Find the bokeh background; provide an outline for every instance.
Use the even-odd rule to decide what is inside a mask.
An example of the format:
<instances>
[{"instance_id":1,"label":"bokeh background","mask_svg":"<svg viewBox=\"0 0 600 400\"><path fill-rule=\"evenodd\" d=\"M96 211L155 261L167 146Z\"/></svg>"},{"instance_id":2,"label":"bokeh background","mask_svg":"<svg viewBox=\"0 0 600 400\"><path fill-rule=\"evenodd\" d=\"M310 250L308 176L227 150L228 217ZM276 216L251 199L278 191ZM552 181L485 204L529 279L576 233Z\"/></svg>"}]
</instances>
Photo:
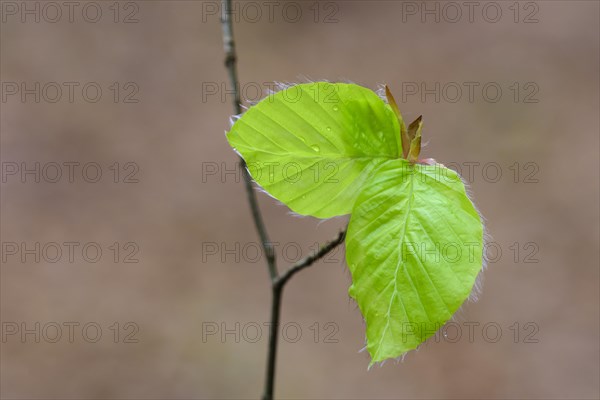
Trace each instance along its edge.
<instances>
[{"instance_id":1,"label":"bokeh background","mask_svg":"<svg viewBox=\"0 0 600 400\"><path fill-rule=\"evenodd\" d=\"M241 182L234 172L237 158L223 137L232 111L230 87L224 66L218 1L78 2L71 22L65 5L60 18L43 2L3 2L0 28L2 185L1 190L1 397L7 399L241 399L260 397L264 378L270 293L264 258L256 254L257 239ZM595 1L476 2L472 17L463 3L382 1L268 2L237 2L235 29L242 93L247 100L257 99L274 81L347 80L375 89L384 82L392 88L408 121L424 114L425 156L462 167L494 242L481 300L464 306L447 338L431 341L403 360L367 370L362 316L347 294L350 281L342 249L294 278L285 289L282 322L287 328L280 345L276 390L279 398L340 399L595 399L599 398L599 3ZM292 216L286 207L260 193L260 202L282 269L344 227L345 217L326 221ZM20 170L33 167L40 162L40 181ZM62 164L62 177L54 184L55 170L52 163ZM52 81L63 87L62 98L55 102L56 93ZM435 91L436 82L440 88L422 99L422 84ZM72 183L65 162L76 162ZM64 242L76 242L72 261ZM75 82L72 103L65 82ZM474 98L468 98L467 82L474 82ZM101 87L102 97L93 103L94 87ZM40 102L35 102L35 83L40 82ZM94 183L95 167L100 166L103 175ZM34 92L21 97L21 83ZM92 263L97 247L103 251L99 261ZM53 242L64 250L58 258ZM455 86L464 88L457 100ZM496 102L495 87L503 90Z\"/></svg>"}]
</instances>

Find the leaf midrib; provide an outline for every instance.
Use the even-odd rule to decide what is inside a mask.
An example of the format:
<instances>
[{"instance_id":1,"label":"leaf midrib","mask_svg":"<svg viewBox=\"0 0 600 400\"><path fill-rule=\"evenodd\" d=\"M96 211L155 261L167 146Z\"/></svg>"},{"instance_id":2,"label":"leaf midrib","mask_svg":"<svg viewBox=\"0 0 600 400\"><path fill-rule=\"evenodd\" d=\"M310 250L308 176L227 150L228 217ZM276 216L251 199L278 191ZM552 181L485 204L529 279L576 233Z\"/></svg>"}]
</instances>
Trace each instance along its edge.
<instances>
[{"instance_id":1,"label":"leaf midrib","mask_svg":"<svg viewBox=\"0 0 600 400\"><path fill-rule=\"evenodd\" d=\"M390 324L390 314L393 302L398 292L397 284L398 282L398 272L402 262L402 257L400 256L394 272L394 290L388 306L388 309L386 313L386 324L379 342L377 346L377 352L373 358L377 360L381 349L381 345L384 339ZM408 223L412 209L413 201L414 175L415 175L414 170L411 170L410 178L409 199L406 216L403 227L402 233L399 238L399 246L401 246L404 240ZM404 303L401 297L399 297L407 322L409 319Z\"/></svg>"}]
</instances>

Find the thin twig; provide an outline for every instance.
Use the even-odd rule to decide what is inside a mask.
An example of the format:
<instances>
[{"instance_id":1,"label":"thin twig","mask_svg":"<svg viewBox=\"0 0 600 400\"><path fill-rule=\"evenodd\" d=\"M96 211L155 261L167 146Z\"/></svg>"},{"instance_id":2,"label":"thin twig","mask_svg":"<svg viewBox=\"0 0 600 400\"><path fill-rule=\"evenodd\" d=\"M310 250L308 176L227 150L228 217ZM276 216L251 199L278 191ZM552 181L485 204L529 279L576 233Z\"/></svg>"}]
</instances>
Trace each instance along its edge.
<instances>
[{"instance_id":1,"label":"thin twig","mask_svg":"<svg viewBox=\"0 0 600 400\"><path fill-rule=\"evenodd\" d=\"M239 83L236 63L237 61L231 16L231 0L223 0L221 18L225 56L225 66L228 71L231 84L233 88L234 96L233 105L235 114L239 115L242 111L239 90ZM240 157L240 166L242 173L248 200L251 210L255 226L257 230L265 255L271 280L274 281L277 277L276 259L273 244L269 239L267 231L265 227L251 179L244 160Z\"/></svg>"},{"instance_id":2,"label":"thin twig","mask_svg":"<svg viewBox=\"0 0 600 400\"><path fill-rule=\"evenodd\" d=\"M283 289L291 277L301 270L310 266L326 255L344 241L346 230L340 232L336 238L322 246L318 252L299 261L291 267L274 281L272 285L272 303L268 358L265 388L262 400L269 400L273 399L276 359L279 329L279 323L281 304Z\"/></svg>"},{"instance_id":3,"label":"thin twig","mask_svg":"<svg viewBox=\"0 0 600 400\"><path fill-rule=\"evenodd\" d=\"M283 286L278 286L272 283L272 295L271 312L269 330L269 339L267 359L267 364L264 388L262 400L272 400L274 395L274 389L276 366L276 361L278 342L279 328L280 312L282 300Z\"/></svg>"},{"instance_id":4,"label":"thin twig","mask_svg":"<svg viewBox=\"0 0 600 400\"><path fill-rule=\"evenodd\" d=\"M240 157L240 168L241 168L248 200L255 225L266 257L268 269L271 280L272 296L271 318L266 377L263 400L273 400L277 346L278 342L281 301L284 286L291 277L301 270L310 266L343 242L345 237L345 231L340 232L337 237L320 248L318 252L298 262L283 274L279 276L277 269L274 247L268 236L258 204L251 177L248 171L244 160ZM233 90L234 96L233 105L235 114L239 115L242 111L237 70L237 58L231 18L231 0L222 0L222 10L221 19L225 56L225 64Z\"/></svg>"},{"instance_id":5,"label":"thin twig","mask_svg":"<svg viewBox=\"0 0 600 400\"><path fill-rule=\"evenodd\" d=\"M344 241L346 232L345 230L338 233L337 237L332 240L321 247L316 253L301 260L296 263L286 271L278 277L274 285L283 287L290 278L294 275L301 270L311 266L315 262L326 255L334 249Z\"/></svg>"}]
</instances>

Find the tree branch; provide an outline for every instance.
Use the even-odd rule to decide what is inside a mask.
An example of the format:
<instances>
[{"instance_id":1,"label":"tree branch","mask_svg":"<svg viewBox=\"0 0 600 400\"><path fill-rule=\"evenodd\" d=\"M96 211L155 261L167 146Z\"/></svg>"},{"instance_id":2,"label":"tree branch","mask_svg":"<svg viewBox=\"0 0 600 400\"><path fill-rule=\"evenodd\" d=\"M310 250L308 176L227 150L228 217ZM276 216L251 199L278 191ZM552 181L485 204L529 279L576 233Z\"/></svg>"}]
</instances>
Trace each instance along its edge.
<instances>
[{"instance_id":1,"label":"tree branch","mask_svg":"<svg viewBox=\"0 0 600 400\"><path fill-rule=\"evenodd\" d=\"M316 253L305 258L299 261L278 277L274 285L282 287L297 273L303 269L310 267L314 263L329 253L344 241L346 233L346 229L339 232L335 238L321 247Z\"/></svg>"},{"instance_id":2,"label":"tree branch","mask_svg":"<svg viewBox=\"0 0 600 400\"><path fill-rule=\"evenodd\" d=\"M279 331L279 324L282 294L284 286L291 277L301 270L310 266L343 242L345 237L345 231L340 232L337 237L320 248L318 252L300 261L279 277L273 243L270 241L260 210L250 175L244 160L240 156L240 164L247 196L255 226L261 242L266 258L269 273L271 280L272 297L271 312L271 319L266 376L263 398L265 400L273 400L277 348ZM231 18L232 0L222 0L222 8L221 19L225 57L225 66L228 72L234 95L233 106L235 114L240 115L242 111L237 70L237 58Z\"/></svg>"},{"instance_id":3,"label":"tree branch","mask_svg":"<svg viewBox=\"0 0 600 400\"><path fill-rule=\"evenodd\" d=\"M236 63L237 61L231 16L231 0L222 0L222 6L221 21L222 27L225 58L225 66L229 74L230 82L233 88L234 96L233 104L234 112L238 115L242 113L239 89L239 83ZM245 161L240 157L240 164L247 196L255 226L259 236L265 255L267 261L269 274L272 281L277 279L277 275L276 259L273 245L269 238L258 204L251 178L247 169Z\"/></svg>"},{"instance_id":4,"label":"tree branch","mask_svg":"<svg viewBox=\"0 0 600 400\"><path fill-rule=\"evenodd\" d=\"M291 277L301 270L310 266L323 257L344 241L346 230L340 232L336 238L322 246L318 252L301 260L295 264L273 282L272 287L272 302L271 317L267 371L264 393L262 399L267 400L273 399L273 395L275 375L275 363L276 359L279 329L279 323L281 304L281 300L284 287Z\"/></svg>"}]
</instances>

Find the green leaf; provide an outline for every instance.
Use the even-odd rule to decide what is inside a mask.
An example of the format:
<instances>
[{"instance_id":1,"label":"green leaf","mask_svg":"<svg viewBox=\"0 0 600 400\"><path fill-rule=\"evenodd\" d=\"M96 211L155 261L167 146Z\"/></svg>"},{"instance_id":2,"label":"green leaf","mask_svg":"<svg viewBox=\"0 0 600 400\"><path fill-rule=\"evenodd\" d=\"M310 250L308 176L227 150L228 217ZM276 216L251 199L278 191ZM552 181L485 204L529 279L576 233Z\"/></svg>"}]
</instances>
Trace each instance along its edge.
<instances>
[{"instance_id":1,"label":"green leaf","mask_svg":"<svg viewBox=\"0 0 600 400\"><path fill-rule=\"evenodd\" d=\"M407 129L391 91L386 87L387 104L371 91L356 85L319 82L294 86L270 96L248 110L233 126L226 138L245 160L252 176L266 191L298 213L323 218L352 213L346 237L346 258L354 281L348 292L357 301L367 325L367 347L373 363L397 357L417 347L441 328L468 297L482 267L483 241L483 226L459 176L431 159L420 161L422 118L417 118Z\"/></svg>"},{"instance_id":2,"label":"green leaf","mask_svg":"<svg viewBox=\"0 0 600 400\"><path fill-rule=\"evenodd\" d=\"M352 214L346 238L346 258L354 281L348 292L357 302L366 321L367 331L367 347L373 363L396 357L415 348L438 330L446 322L468 297L482 267L483 229L478 213L467 196L464 185L457 173L438 164L432 166L411 163L403 159L386 162L372 174L357 199Z\"/></svg>"},{"instance_id":3,"label":"green leaf","mask_svg":"<svg viewBox=\"0 0 600 400\"><path fill-rule=\"evenodd\" d=\"M360 188L374 169L387 160L399 158L403 155L398 118L392 109L371 90L352 84L317 82L293 86L269 96L251 108L237 120L227 135L228 141L244 159L253 178L264 190L299 214L326 218L350 213Z\"/></svg>"}]
</instances>

